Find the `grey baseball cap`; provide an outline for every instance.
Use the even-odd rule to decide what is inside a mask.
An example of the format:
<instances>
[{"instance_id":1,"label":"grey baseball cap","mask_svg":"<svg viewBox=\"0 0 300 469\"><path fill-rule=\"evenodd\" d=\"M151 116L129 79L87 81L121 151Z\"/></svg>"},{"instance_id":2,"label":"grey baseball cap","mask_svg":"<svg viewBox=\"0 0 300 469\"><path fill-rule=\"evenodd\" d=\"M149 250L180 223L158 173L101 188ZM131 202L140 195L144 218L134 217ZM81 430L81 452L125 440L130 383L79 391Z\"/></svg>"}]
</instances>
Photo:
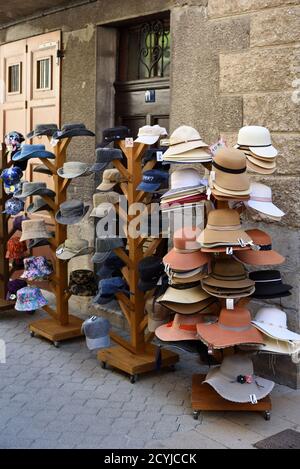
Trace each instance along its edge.
<instances>
[{"instance_id":1,"label":"grey baseball cap","mask_svg":"<svg viewBox=\"0 0 300 469\"><path fill-rule=\"evenodd\" d=\"M109 332L111 325L109 321L105 318L96 316L93 316L83 322L82 327L82 331L85 335L86 339L86 343L89 350L93 350L101 348L106 348L110 346L110 339Z\"/></svg>"}]
</instances>

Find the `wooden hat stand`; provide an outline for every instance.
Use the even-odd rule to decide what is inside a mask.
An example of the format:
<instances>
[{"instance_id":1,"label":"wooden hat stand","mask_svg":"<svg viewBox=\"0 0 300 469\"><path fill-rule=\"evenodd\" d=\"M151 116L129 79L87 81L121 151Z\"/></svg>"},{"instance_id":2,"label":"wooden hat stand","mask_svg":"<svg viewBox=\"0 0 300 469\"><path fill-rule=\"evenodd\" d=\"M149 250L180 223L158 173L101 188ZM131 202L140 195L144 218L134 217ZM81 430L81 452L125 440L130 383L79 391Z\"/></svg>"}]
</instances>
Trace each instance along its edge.
<instances>
[{"instance_id":1,"label":"wooden hat stand","mask_svg":"<svg viewBox=\"0 0 300 469\"><path fill-rule=\"evenodd\" d=\"M116 295L122 311L129 325L130 331L130 340L126 340L115 333L111 332L111 339L118 345L107 349L103 349L98 352L98 358L105 368L107 363L112 367L121 370L130 375L131 382L135 382L137 375L157 369L159 364L159 368L172 367L180 359L176 353L157 347L150 343L154 336L153 333L145 333L149 318L145 314L145 301L146 295L138 287L139 274L138 269L138 264L140 260L147 256L153 255L163 240L162 238L152 240L147 249L143 249L146 239L141 237L133 238L127 235L128 246L128 255L120 248L113 250L127 265L121 270L129 286L130 292L130 299L121 292ZM127 147L125 141L121 140L117 143L127 159L127 168L118 160L113 161L114 165L126 179L127 183L121 183L120 187L128 202L128 207L137 202L143 202L147 194L142 191L138 191L137 187L142 179L142 167L141 158L148 145L134 143L133 146ZM152 169L155 164L154 159L145 165L144 170ZM134 217L128 214L122 214L127 217L128 225Z\"/></svg>"}]
</instances>

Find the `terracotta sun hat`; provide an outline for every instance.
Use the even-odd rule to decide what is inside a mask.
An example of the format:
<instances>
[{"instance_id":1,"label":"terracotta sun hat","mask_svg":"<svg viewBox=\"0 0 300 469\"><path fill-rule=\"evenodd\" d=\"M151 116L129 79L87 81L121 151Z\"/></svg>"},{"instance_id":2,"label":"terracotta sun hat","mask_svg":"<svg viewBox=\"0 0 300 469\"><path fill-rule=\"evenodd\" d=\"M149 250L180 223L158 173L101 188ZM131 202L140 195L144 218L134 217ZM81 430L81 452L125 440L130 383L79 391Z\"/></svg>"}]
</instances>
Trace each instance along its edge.
<instances>
[{"instance_id":1,"label":"terracotta sun hat","mask_svg":"<svg viewBox=\"0 0 300 469\"><path fill-rule=\"evenodd\" d=\"M38 219L36 220L24 220L22 223L22 234L20 240L20 241L24 241L37 238L45 238L47 239L52 237L52 234L47 230L45 220L43 219Z\"/></svg>"},{"instance_id":2,"label":"terracotta sun hat","mask_svg":"<svg viewBox=\"0 0 300 469\"><path fill-rule=\"evenodd\" d=\"M273 204L272 199L272 189L266 185L256 182L251 183L251 187L250 200L244 204L259 212L272 217L276 217L281 218L286 214L277 207L277 206Z\"/></svg>"},{"instance_id":3,"label":"terracotta sun hat","mask_svg":"<svg viewBox=\"0 0 300 469\"><path fill-rule=\"evenodd\" d=\"M257 311L255 318L252 322L253 325L262 332L267 335L274 339L282 340L287 341L291 341L300 342L300 335L296 333L289 330L287 326L287 316L285 312L275 307L262 307Z\"/></svg>"},{"instance_id":4,"label":"terracotta sun hat","mask_svg":"<svg viewBox=\"0 0 300 469\"><path fill-rule=\"evenodd\" d=\"M188 304L178 303L169 301L165 301L158 303L167 308L174 313L178 313L186 315L200 313L205 313L218 314L220 310L219 301L218 303L214 297L208 297L207 299L200 301L196 303Z\"/></svg>"},{"instance_id":5,"label":"terracotta sun hat","mask_svg":"<svg viewBox=\"0 0 300 469\"><path fill-rule=\"evenodd\" d=\"M197 330L198 334L203 342L207 345L216 349L220 349L241 344L264 344L262 335L251 323L251 317L250 313L246 308L235 306L235 308L231 310L222 307L217 323L213 324L197 324Z\"/></svg>"},{"instance_id":6,"label":"terracotta sun hat","mask_svg":"<svg viewBox=\"0 0 300 469\"><path fill-rule=\"evenodd\" d=\"M253 244L251 239L246 232L241 229L240 216L237 210L229 209L217 209L215 210L211 210L208 215L208 219L206 227L197 238L197 240L202 246L207 247L220 246L229 245L227 246L241 245L241 239L245 245L249 245Z\"/></svg>"},{"instance_id":7,"label":"terracotta sun hat","mask_svg":"<svg viewBox=\"0 0 300 469\"><path fill-rule=\"evenodd\" d=\"M165 301L184 304L188 304L197 303L206 299L209 298L210 295L205 292L202 288L200 284L192 287L184 288L180 288L168 287L164 294L160 296L157 300L159 302L167 302Z\"/></svg>"},{"instance_id":8,"label":"terracotta sun hat","mask_svg":"<svg viewBox=\"0 0 300 469\"><path fill-rule=\"evenodd\" d=\"M191 315L183 315L176 313L173 320L167 324L163 325L159 327L155 330L155 334L160 340L167 341L194 340L199 340L197 333L197 324L201 323L205 321L205 315L201 314ZM215 320L210 317L210 321Z\"/></svg>"},{"instance_id":9,"label":"terracotta sun hat","mask_svg":"<svg viewBox=\"0 0 300 469\"><path fill-rule=\"evenodd\" d=\"M196 240L197 235L199 235L200 231L197 227L185 227L175 231L173 240L174 246L163 259L163 263L169 268L173 270L182 271L192 270L209 263L210 261L210 256L201 252L199 243Z\"/></svg>"},{"instance_id":10,"label":"terracotta sun hat","mask_svg":"<svg viewBox=\"0 0 300 469\"><path fill-rule=\"evenodd\" d=\"M232 402L243 403L250 402L254 404L268 395L272 390L275 383L273 382L254 375L253 364L251 359L245 355L239 354L226 356L221 365L214 368L209 371L204 382L213 387L217 393L227 400Z\"/></svg>"},{"instance_id":11,"label":"terracotta sun hat","mask_svg":"<svg viewBox=\"0 0 300 469\"><path fill-rule=\"evenodd\" d=\"M267 128L260 126L245 126L239 129L237 146L244 146L249 147L250 151L256 155L267 158L268 157L273 158L277 156L278 152L273 146L272 144L270 132Z\"/></svg>"},{"instance_id":12,"label":"terracotta sun hat","mask_svg":"<svg viewBox=\"0 0 300 469\"><path fill-rule=\"evenodd\" d=\"M202 285L207 285L213 287L219 287L223 289L246 289L254 286L254 281L249 279L243 265L229 256L228 257L220 258L216 260L212 267L212 271L210 275L202 280Z\"/></svg>"},{"instance_id":13,"label":"terracotta sun hat","mask_svg":"<svg viewBox=\"0 0 300 469\"><path fill-rule=\"evenodd\" d=\"M239 150L228 148L220 148L214 156L212 164L215 175L214 182L220 187L229 190L246 192L250 189L250 182L247 174L246 159L246 155Z\"/></svg>"},{"instance_id":14,"label":"terracotta sun hat","mask_svg":"<svg viewBox=\"0 0 300 469\"><path fill-rule=\"evenodd\" d=\"M251 238L256 246L260 248L259 250L249 250L235 253L235 257L237 260L250 265L276 265L281 264L285 261L285 257L284 257L274 250L272 248L272 240L270 236L266 233L261 230L257 229L253 229L249 230L246 230L246 232Z\"/></svg>"},{"instance_id":15,"label":"terracotta sun hat","mask_svg":"<svg viewBox=\"0 0 300 469\"><path fill-rule=\"evenodd\" d=\"M198 148L205 147L209 147L202 139L198 131L192 127L184 125L177 128L171 135L169 141L169 146L168 150L164 153L163 158L167 157L171 155L176 155Z\"/></svg>"}]
</instances>

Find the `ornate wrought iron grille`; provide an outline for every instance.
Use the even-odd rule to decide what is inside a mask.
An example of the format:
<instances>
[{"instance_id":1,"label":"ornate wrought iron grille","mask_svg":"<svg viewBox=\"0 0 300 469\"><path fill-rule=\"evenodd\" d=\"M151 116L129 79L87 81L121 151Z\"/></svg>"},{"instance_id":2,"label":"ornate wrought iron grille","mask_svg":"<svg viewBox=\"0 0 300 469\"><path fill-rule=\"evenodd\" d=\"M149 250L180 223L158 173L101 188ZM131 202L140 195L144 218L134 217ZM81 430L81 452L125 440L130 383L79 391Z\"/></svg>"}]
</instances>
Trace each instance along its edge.
<instances>
[{"instance_id":1,"label":"ornate wrought iron grille","mask_svg":"<svg viewBox=\"0 0 300 469\"><path fill-rule=\"evenodd\" d=\"M170 27L161 20L156 20L142 24L139 31L139 54L138 75L138 79L144 78L163 77L169 75L170 49Z\"/></svg>"}]
</instances>

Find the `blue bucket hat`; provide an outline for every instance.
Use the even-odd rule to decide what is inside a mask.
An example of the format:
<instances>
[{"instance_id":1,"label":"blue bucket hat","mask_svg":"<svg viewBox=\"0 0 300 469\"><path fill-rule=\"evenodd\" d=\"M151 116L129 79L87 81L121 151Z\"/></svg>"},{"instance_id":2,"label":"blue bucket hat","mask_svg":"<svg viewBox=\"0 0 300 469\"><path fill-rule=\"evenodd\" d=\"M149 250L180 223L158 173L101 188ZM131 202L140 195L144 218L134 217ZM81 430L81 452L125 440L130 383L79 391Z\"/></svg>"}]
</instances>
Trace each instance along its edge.
<instances>
[{"instance_id":1,"label":"blue bucket hat","mask_svg":"<svg viewBox=\"0 0 300 469\"><path fill-rule=\"evenodd\" d=\"M138 185L137 190L140 190L146 192L153 192L157 190L168 181L169 176L168 172L165 172L161 170L156 169L152 169L152 170L145 171L143 174L142 182Z\"/></svg>"},{"instance_id":2,"label":"blue bucket hat","mask_svg":"<svg viewBox=\"0 0 300 469\"><path fill-rule=\"evenodd\" d=\"M113 300L116 293L122 292L128 295L129 293L127 283L120 277L112 277L114 278L103 279L99 281L98 287L98 291L97 295L93 298L92 303L97 304L104 304L108 303Z\"/></svg>"},{"instance_id":3,"label":"blue bucket hat","mask_svg":"<svg viewBox=\"0 0 300 469\"><path fill-rule=\"evenodd\" d=\"M55 159L55 155L53 153L46 150L45 145L41 144L32 145L28 144L24 144L21 148L21 150L14 154L12 158L13 161L22 161L27 160L31 158L42 158Z\"/></svg>"},{"instance_id":4,"label":"blue bucket hat","mask_svg":"<svg viewBox=\"0 0 300 469\"><path fill-rule=\"evenodd\" d=\"M1 213L5 213L9 215L16 215L20 212L24 210L24 201L16 198L14 197L12 197L5 202L5 210Z\"/></svg>"}]
</instances>

